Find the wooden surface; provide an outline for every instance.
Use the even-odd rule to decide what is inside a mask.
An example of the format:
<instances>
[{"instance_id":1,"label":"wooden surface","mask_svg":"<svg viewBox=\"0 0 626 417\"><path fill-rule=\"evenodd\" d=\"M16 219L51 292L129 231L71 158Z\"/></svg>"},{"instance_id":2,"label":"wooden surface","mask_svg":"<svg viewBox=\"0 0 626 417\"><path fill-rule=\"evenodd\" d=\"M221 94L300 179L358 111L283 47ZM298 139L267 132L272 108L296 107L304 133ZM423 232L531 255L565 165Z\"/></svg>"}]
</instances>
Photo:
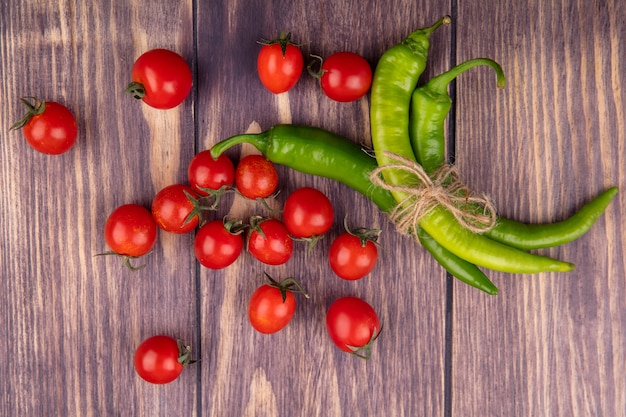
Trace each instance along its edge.
<instances>
[{"instance_id":1,"label":"wooden surface","mask_svg":"<svg viewBox=\"0 0 626 417\"><path fill-rule=\"evenodd\" d=\"M298 186L313 185L330 194L338 215L381 227L384 253L372 275L359 282L339 282L324 260L331 239L324 239L310 256L299 244L293 259L283 267L264 267L245 254L226 271L202 269L191 252L193 237L162 234L144 269L132 274L116 260L93 256L106 250L102 231L107 214L120 204L133 202L149 206L154 194L166 184L186 181L186 167L192 156L223 138L246 131L254 120L263 130L279 122L317 125L359 142L369 142L369 97L345 105L325 99L307 73L290 93L275 96L263 89L255 73L256 41L287 29L308 55L350 50L363 54L373 66L382 52L418 27L426 26L448 13L454 22L434 34L425 79L469 58L484 56L498 60L507 75L507 89L497 91L491 70L476 69L462 75L454 87L455 107L450 120L450 148L464 179L472 188L490 195L501 214L530 222L563 219L607 186L625 186L626 12L622 1L532 0L528 2L473 1L274 1L260 2L132 0L127 2L0 1L0 162L0 341L5 356L0 365L0 416L613 416L626 415L625 194L621 192L591 231L577 242L541 252L576 263L575 272L532 276L489 273L501 293L493 298L452 280L417 243L397 235L387 219L365 198L333 182L280 168L282 198ZM194 68L194 88L189 99L172 111L153 110L123 94L134 58L156 46L179 51ZM18 98L27 94L64 103L76 113L81 135L69 153L53 157L35 153L9 126L23 114ZM349 294L363 297L381 314L385 328L368 363L337 350L325 335L325 310L336 297ZM299 300L296 317L284 331L268 337L254 332L246 320L247 301L263 272L299 278L313 297ZM131 360L136 346L145 338L160 332L188 340L200 362L186 369L176 382L163 386L149 385L136 376ZM262 208L231 197L220 210L244 216ZM230 154L236 160L249 149L244 147ZM330 235L342 230L338 220Z\"/></svg>"}]
</instances>

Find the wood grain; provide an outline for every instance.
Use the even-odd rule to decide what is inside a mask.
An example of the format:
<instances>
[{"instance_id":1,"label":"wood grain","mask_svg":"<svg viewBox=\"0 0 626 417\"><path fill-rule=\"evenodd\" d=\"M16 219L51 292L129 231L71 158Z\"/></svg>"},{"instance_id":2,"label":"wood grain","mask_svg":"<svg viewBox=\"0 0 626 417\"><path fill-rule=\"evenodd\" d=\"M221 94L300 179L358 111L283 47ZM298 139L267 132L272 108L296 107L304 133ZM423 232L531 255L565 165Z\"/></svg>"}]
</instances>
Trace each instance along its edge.
<instances>
[{"instance_id":1,"label":"wood grain","mask_svg":"<svg viewBox=\"0 0 626 417\"><path fill-rule=\"evenodd\" d=\"M134 59L147 48L159 46L172 48L193 61L193 39L191 2L155 5L135 0L124 6L67 1L2 3L2 104L2 266L2 349L13 357L2 366L2 395L0 415L190 415L195 412L197 385L177 384L161 389L149 386L138 379L131 364L134 349L142 339L156 333L173 333L195 344L199 337L196 331L195 264L187 249L190 237L178 239L161 234L158 247L146 260L148 266L134 275L123 268L119 260L93 256L107 250L102 233L107 214L120 204L134 202L148 206L157 189L167 183L184 180L182 166L194 153L192 99L176 111L152 112L123 93ZM8 132L8 128L23 112L17 99L25 94L62 102L75 112L81 134L73 150L56 158L39 154L31 150L18 132Z\"/></svg>"},{"instance_id":2,"label":"wood grain","mask_svg":"<svg viewBox=\"0 0 626 417\"><path fill-rule=\"evenodd\" d=\"M396 233L389 221L364 197L336 183L278 166L281 192L270 204L278 209L290 191L309 184L327 193L336 206L336 225L309 255L302 243L286 266L264 267L245 253L233 266L216 272L199 266L192 252L193 237L160 233L157 246L138 273L130 273L117 258L94 256L107 250L102 233L107 214L121 204L135 202L149 207L156 192L168 184L186 181L186 167L194 154L229 136L286 122L323 127L358 143L369 144L369 96L354 103L334 103L323 96L315 80L305 73L292 91L276 96L264 89L256 75L257 40L290 30L306 56L348 50L363 54L373 66L384 51L412 31L452 12L454 23L435 32L425 79L450 68L453 62L481 56L497 59L507 74L508 88L498 92L491 70L477 68L460 77L452 90L456 109L449 120L456 162L469 186L490 195L501 214L528 222L554 221L573 213L582 203L610 185L624 186L624 48L626 12L620 1L532 1L525 3L344 0L340 2L292 0L233 2L174 1L84 2L0 1L0 190L0 338L6 359L0 367L0 416L167 416L614 416L626 414L626 331L624 241L625 198L620 193L592 230L577 242L541 252L577 263L574 273L530 276L490 273L501 294L493 298L452 280L420 246ZM124 94L134 59L155 46L173 49L185 57L194 71L193 93L180 107L165 112L152 109ZM24 113L18 98L27 94L61 102L75 111L81 135L69 153L51 158L34 152L10 125ZM368 363L334 348L325 332L325 311L333 300L344 295L360 295L377 309L385 326ZM269 336L254 332L247 321L247 301L266 271L276 277L297 276L312 298L297 297L298 311L287 329ZM353 226L381 227L382 255L374 272L364 280L346 283L335 277L323 257L346 215ZM132 363L133 350L146 336L166 334L187 340L199 362L186 369L176 382L162 386L148 385L135 374ZM228 195L214 216L280 215L239 196ZM235 162L255 149L244 145L228 152Z\"/></svg>"},{"instance_id":3,"label":"wood grain","mask_svg":"<svg viewBox=\"0 0 626 417\"><path fill-rule=\"evenodd\" d=\"M508 76L508 86L503 92L493 89L493 77L486 69L462 76L457 83L457 163L471 185L492 195L501 214L531 222L545 222L564 219L606 187L624 184L624 93L623 48L625 10L621 2L530 2L517 4L476 6L460 3L457 21L459 62L474 56L491 56L500 62ZM477 301L475 295L462 286L455 286L453 374L458 381L453 396L453 415L473 415L594 416L621 415L626 412L624 330L626 324L624 246L624 194L620 194L589 233L574 243L540 252L576 263L576 271L566 274L542 274L538 276L510 276L491 274L501 290L501 297ZM470 45L464 41L482 28Z\"/></svg>"},{"instance_id":4,"label":"wood grain","mask_svg":"<svg viewBox=\"0 0 626 417\"><path fill-rule=\"evenodd\" d=\"M279 167L281 175L281 193L277 198L281 203L290 191L305 185L313 186L327 193L335 205L337 222L329 238L321 241L310 256L300 244L293 258L283 267L262 267L246 255L225 271L201 270L202 302L202 327L206 332L203 341L202 403L209 415L219 415L224 409L235 415L300 415L304 416L381 415L391 408L396 416L441 415L444 407L443 376L445 304L445 274L410 240L397 238L390 224L363 196L328 180L310 177ZM374 64L376 56L408 33L418 20L434 21L446 11L438 10L413 19L420 6L398 1L397 8L410 11L410 17L376 15L376 3L348 1L337 7L329 2L319 3L316 13L304 1L286 2L228 5L230 15L242 17L235 22L216 21L210 16L227 14L213 6L198 9L198 30L199 79L210 93L198 96L199 135L202 149L230 135L244 132L251 120L257 121L263 130L277 123L294 123L320 126L347 137L357 143L369 143L369 105L367 100L351 103L335 103L323 97L313 78L304 76L292 91L276 97L263 89L254 71L258 39L276 37L281 30L292 31L296 42L303 42L303 52L326 55L337 50L349 49L364 55ZM343 295L359 295L376 307L384 322L384 330L370 362L356 361L327 342L324 314L332 301ZM247 320L247 299L260 284L263 270L280 279L294 274L312 295L310 300L300 299L296 316L288 328L278 334L267 336L251 332ZM382 228L383 258L370 278L358 282L340 282L323 259L332 237L342 230L341 220L346 214L354 226L370 226ZM402 26L387 32L364 23L359 11L363 8L374 9L370 21L379 21L384 28L395 23ZM263 208L235 205L228 213L248 216ZM396 253L408 253L407 259L397 263ZM246 149L230 153L236 161ZM443 41L450 34L443 31L437 41Z\"/></svg>"}]
</instances>

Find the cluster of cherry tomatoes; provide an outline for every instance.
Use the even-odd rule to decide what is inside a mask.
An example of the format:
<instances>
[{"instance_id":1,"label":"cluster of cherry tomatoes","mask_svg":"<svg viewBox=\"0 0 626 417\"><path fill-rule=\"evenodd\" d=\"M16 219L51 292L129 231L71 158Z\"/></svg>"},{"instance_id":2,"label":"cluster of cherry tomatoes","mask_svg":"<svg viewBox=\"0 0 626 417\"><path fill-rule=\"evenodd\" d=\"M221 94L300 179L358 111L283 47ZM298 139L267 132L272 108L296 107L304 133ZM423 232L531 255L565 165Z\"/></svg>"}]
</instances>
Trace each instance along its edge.
<instances>
[{"instance_id":1,"label":"cluster of cherry tomatoes","mask_svg":"<svg viewBox=\"0 0 626 417\"><path fill-rule=\"evenodd\" d=\"M125 266L133 270L143 268L135 261L153 250L160 231L178 234L195 232L194 253L199 263L206 268L221 269L233 264L244 250L265 265L283 265L292 257L294 241L308 241L310 248L332 228L335 211L329 198L316 188L301 187L288 195L280 212L282 218L252 216L245 222L241 219L207 219L206 213L216 210L223 193L236 192L247 199L262 200L275 195L278 185L278 175L274 165L263 156L255 154L243 157L236 166L225 154L214 160L208 150L195 154L188 166L188 182L168 185L155 194L150 209L131 203L114 208L105 221L104 238L110 250L100 255L112 254L121 257ZM125 92L157 109L171 109L182 103L192 90L192 73L186 61L177 53L164 49L153 49L141 55L133 65L131 82ZM11 128L22 129L27 142L37 151L48 154L61 154L71 149L77 138L76 119L68 108L59 103L26 97L22 99L28 113ZM328 310L326 321L329 337L341 349L367 359L371 344L381 332L377 314L369 304L357 297L344 297L335 301ZM352 52L339 52L324 60L316 55L307 70L319 79L322 90L330 99L342 102L357 100L366 94L371 85L372 73L367 60ZM247 316L254 330L267 334L274 333L285 327L293 317L296 306L294 292L309 296L297 280L291 277L278 281L266 274L266 282L251 295ZM379 231L362 228L351 230L345 223L346 231L333 239L328 256L330 266L336 275L347 280L356 280L370 274L378 258L377 243ZM160 384L176 380L185 365L192 363L189 346L169 336L159 335L144 340L135 351L134 363L137 373L148 382ZM296 84L303 70L304 62L301 49L290 41L290 35L282 35L278 40L263 42L257 61L258 75L264 87L276 94L288 91ZM312 65L320 63L320 70L315 72Z\"/></svg>"},{"instance_id":2,"label":"cluster of cherry tomatoes","mask_svg":"<svg viewBox=\"0 0 626 417\"><path fill-rule=\"evenodd\" d=\"M278 174L273 164L262 155L253 154L243 157L236 166L225 153L214 160L208 150L194 155L188 166L188 183L168 185L156 193L150 211L135 204L122 205L112 212L105 223L105 239L114 254L121 256L128 267L135 268L130 261L150 252L155 244L158 230L178 234L195 232L194 251L197 260L203 267L216 270L225 268L234 263L245 250L263 264L273 266L285 264L292 258L294 242L305 241L312 248L318 240L329 232L334 222L334 208L328 197L316 188L302 187L293 191L287 196L281 209L279 218L254 215L248 219L212 218L203 214L214 212L224 193L235 192L248 199L257 200L275 196L278 185ZM380 331L380 323L372 307L364 301L353 297L346 297L335 301L327 313L327 328L332 340L342 349L365 358L369 357L371 344ZM293 317L296 309L295 293L308 294L296 279L291 277L278 281L266 273L266 282L257 288L250 298L248 306L248 319L254 329L265 334L275 333L286 327ZM348 280L361 279L370 273L376 264L378 255L377 242L379 230L361 228L349 231L346 224L346 230L333 238L328 254L328 263L338 277ZM157 338L145 342L151 344L162 343L167 339ZM136 359L136 368L141 369L146 359ZM180 346L180 342L170 339L167 346ZM184 349L177 354L189 356ZM137 354L143 358L143 347Z\"/></svg>"},{"instance_id":3,"label":"cluster of cherry tomatoes","mask_svg":"<svg viewBox=\"0 0 626 417\"><path fill-rule=\"evenodd\" d=\"M248 199L256 200L275 196L278 185L278 175L274 165L263 156L255 154L243 157L236 166L225 154L214 160L208 151L202 151L194 156L188 166L188 183L169 185L160 190L153 199L151 211L134 204L121 205L111 213L105 224L105 241L115 254L123 257L127 266L132 267L130 260L150 253L155 243L158 230L177 234L195 232L194 252L198 262L204 267L217 270L227 267L236 261L244 250L264 265L283 265L292 257L294 241L307 241L311 249L317 240L329 232L334 222L334 208L328 196L313 187L300 187L287 196L280 212L280 218L252 215L245 223L240 219L224 219L207 218L203 214L214 211L224 193L235 192ZM369 358L371 345L380 332L380 322L374 309L362 299L354 297L342 297L334 302L328 310L326 321L329 337L339 348L363 358ZM257 288L251 296L248 305L248 320L256 331L266 334L278 332L290 323L296 309L295 292L309 297L299 282L292 277L277 281L266 273L266 282ZM348 280L361 279L370 273L376 264L378 253L376 245L379 231L375 229L359 229L351 230L347 230L336 236L331 243L328 255L329 264L338 277ZM161 335L146 339L135 352L135 366L140 376L151 383L169 382L178 376L186 364L193 363L189 357L189 348L180 341ZM165 363L176 364L168 367Z\"/></svg>"},{"instance_id":4,"label":"cluster of cherry tomatoes","mask_svg":"<svg viewBox=\"0 0 626 417\"><path fill-rule=\"evenodd\" d=\"M319 80L323 93L332 100L340 102L349 102L357 100L364 96L370 89L373 77L371 67L365 58L351 51L341 51L331 54L326 60L317 55L310 55L313 59L307 66L308 72ZM263 45L258 55L257 62L257 69L261 81L268 90L276 94L283 93L294 87L300 78L304 68L304 60L302 52L298 45L291 41L291 34L282 33L280 37L273 40L259 42ZM319 65L319 69L315 70L315 65Z\"/></svg>"},{"instance_id":5,"label":"cluster of cherry tomatoes","mask_svg":"<svg viewBox=\"0 0 626 417\"><path fill-rule=\"evenodd\" d=\"M125 91L134 97L157 109L171 109L182 103L190 93L192 86L192 73L188 64L179 54L169 50L160 48L147 51L136 60L131 71L132 81ZM77 134L77 125L73 113L65 105L52 101L41 101L34 97L25 97L21 99L27 110L23 118L14 124L11 129L22 129L25 137L30 146L42 153L54 155L65 153L75 145ZM331 99L340 102L357 101L369 91L372 81L372 70L367 60L354 52L342 51L331 54L327 59L312 54L313 59L307 67L308 73L319 79L322 92ZM279 38L268 41L261 41L262 46L257 59L257 68L259 77L263 85L270 91L276 94L286 92L296 85L304 70L304 60L302 52L298 45L291 41L291 34L282 34ZM315 72L314 65L319 62L319 69Z\"/></svg>"},{"instance_id":6,"label":"cluster of cherry tomatoes","mask_svg":"<svg viewBox=\"0 0 626 417\"><path fill-rule=\"evenodd\" d=\"M134 97L143 100L146 104L159 109L171 109L182 103L190 93L192 85L192 74L189 66L182 56L172 51L165 49L153 49L141 55L135 62L132 69L132 81L125 91ZM27 112L22 118L11 126L10 130L21 129L28 144L36 150L44 154L57 155L67 152L73 147L76 141L78 132L76 120L74 114L64 105L54 101L41 101L34 97L25 97L20 100L26 108Z\"/></svg>"}]
</instances>

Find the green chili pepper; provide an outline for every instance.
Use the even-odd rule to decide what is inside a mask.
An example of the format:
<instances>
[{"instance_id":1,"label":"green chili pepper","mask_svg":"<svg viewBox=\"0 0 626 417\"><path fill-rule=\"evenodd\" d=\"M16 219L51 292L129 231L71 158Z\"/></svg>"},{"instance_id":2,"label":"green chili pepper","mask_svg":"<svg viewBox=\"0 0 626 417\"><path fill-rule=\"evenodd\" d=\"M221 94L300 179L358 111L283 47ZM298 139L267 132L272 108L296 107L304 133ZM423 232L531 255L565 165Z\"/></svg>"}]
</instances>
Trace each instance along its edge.
<instances>
[{"instance_id":1,"label":"green chili pepper","mask_svg":"<svg viewBox=\"0 0 626 417\"><path fill-rule=\"evenodd\" d=\"M395 199L389 198L389 194L385 189L372 185L369 175L376 166L374 159L363 149L351 141L320 128L282 124L272 127L264 132L256 134L242 134L231 137L216 144L211 148L212 157L216 158L227 149L237 144L249 143L256 147L267 159L275 163L287 166L298 171L339 181L364 195L376 203L381 210L388 212L395 206Z\"/></svg>"},{"instance_id":2,"label":"green chili pepper","mask_svg":"<svg viewBox=\"0 0 626 417\"><path fill-rule=\"evenodd\" d=\"M497 84L498 88L504 88L506 80L500 65L491 59L485 58L477 58L463 62L450 70L430 79L426 84L415 89L411 96L410 138L415 157L425 170L429 174L441 167L445 161L445 141L444 122L451 108L452 100L448 93L447 89L450 82L462 73L476 66L485 65L492 67L497 74Z\"/></svg>"},{"instance_id":3,"label":"green chili pepper","mask_svg":"<svg viewBox=\"0 0 626 417\"><path fill-rule=\"evenodd\" d=\"M491 239L508 245L522 249L534 249L551 247L571 242L585 234L603 213L618 191L618 187L610 187L586 204L574 214L568 218L559 222L540 224L527 224L504 218L499 218L494 228L484 234Z\"/></svg>"},{"instance_id":4,"label":"green chili pepper","mask_svg":"<svg viewBox=\"0 0 626 417\"><path fill-rule=\"evenodd\" d=\"M441 246L429 235L421 228L417 228L417 235L420 242L429 252L451 275L464 282L491 295L497 295L498 289L477 266L460 258Z\"/></svg>"},{"instance_id":5,"label":"green chili pepper","mask_svg":"<svg viewBox=\"0 0 626 417\"><path fill-rule=\"evenodd\" d=\"M276 125L264 132L256 134L241 134L223 140L212 147L210 152L215 159L228 149L238 144L247 143L252 144L270 161L304 173L332 179L344 184L366 196L383 211L388 213L398 204L390 192L372 183L370 179L371 172L378 166L375 159L362 148L349 140L322 129L314 127L289 125ZM418 228L417 237L423 245L447 271L464 282L491 294L497 294L497 289L480 269L473 265L464 261L440 246L423 231Z\"/></svg>"},{"instance_id":6,"label":"green chili pepper","mask_svg":"<svg viewBox=\"0 0 626 417\"><path fill-rule=\"evenodd\" d=\"M496 71L498 88L504 87L505 77L499 64L487 58L477 58L465 62L446 72L434 77L424 85L415 89L412 95L412 110L410 122L410 137L416 159L428 173L432 173L445 162L445 120L451 107L452 100L447 91L448 84L461 73L478 65L489 65ZM552 247L571 242L586 233L602 214L618 191L616 186L604 191L569 218L559 222L544 224L527 224L499 216L496 226L483 234L493 240L521 249L528 250Z\"/></svg>"},{"instance_id":7,"label":"green chili pepper","mask_svg":"<svg viewBox=\"0 0 626 417\"><path fill-rule=\"evenodd\" d=\"M390 153L416 163L409 135L409 116L410 100L425 65L428 52L430 34L440 23L430 28L416 31L401 43L387 50L380 59L375 71L371 91L370 119L371 123L372 140L378 165L382 167L396 163ZM458 257L476 265L504 272L519 273L533 273L545 271L568 271L573 269L573 264L546 257L527 253L469 231L458 223L452 214L441 206L438 206L421 218L419 225L440 245ZM418 179L404 169L384 169L382 174L386 183L395 188L391 192L399 205L411 200L411 195L397 188L414 185Z\"/></svg>"},{"instance_id":8,"label":"green chili pepper","mask_svg":"<svg viewBox=\"0 0 626 417\"><path fill-rule=\"evenodd\" d=\"M384 149L405 158L414 158L409 142L408 131L410 102L411 96L426 66L430 43L430 37L434 30L443 24L450 24L450 16L445 16L430 27L416 30L401 42L393 46L383 53L375 69L371 91L370 118L372 139L379 165L387 165L390 161L383 153L377 151ZM413 179L404 171L388 170L383 173L385 181L391 184L405 184Z\"/></svg>"},{"instance_id":9,"label":"green chili pepper","mask_svg":"<svg viewBox=\"0 0 626 417\"><path fill-rule=\"evenodd\" d=\"M548 257L532 254L510 246L490 239L482 235L474 233L465 228L458 223L450 212L439 206L424 216L419 225L434 239L442 246L459 257L478 266L494 270L511 273L528 274L542 272L564 272L573 270L575 265Z\"/></svg>"},{"instance_id":10,"label":"green chili pepper","mask_svg":"<svg viewBox=\"0 0 626 417\"><path fill-rule=\"evenodd\" d=\"M388 79L387 83L381 84L377 83L372 85L372 97L378 97L375 102L372 98L370 115L372 127L372 137L384 134L388 136L390 132L394 132L400 146L386 149L407 157L412 156L412 151L403 155L402 150L411 151L402 146L406 136L404 132L408 130L409 110L410 99L404 92L414 90L421 75L425 68L430 44L430 37L433 31L443 24L450 24L450 16L445 16L430 27L416 30L399 44L395 45L384 53L375 69L375 79ZM445 249L432 239L426 239L427 233L418 227L416 235L422 244L449 273L467 283L495 295L498 290L486 276L476 266L464 261ZM399 171L385 171L385 180L392 182L404 182L411 178ZM385 139L388 145L394 143L394 138ZM377 153L379 164L383 156ZM380 131L374 129L380 126Z\"/></svg>"}]
</instances>

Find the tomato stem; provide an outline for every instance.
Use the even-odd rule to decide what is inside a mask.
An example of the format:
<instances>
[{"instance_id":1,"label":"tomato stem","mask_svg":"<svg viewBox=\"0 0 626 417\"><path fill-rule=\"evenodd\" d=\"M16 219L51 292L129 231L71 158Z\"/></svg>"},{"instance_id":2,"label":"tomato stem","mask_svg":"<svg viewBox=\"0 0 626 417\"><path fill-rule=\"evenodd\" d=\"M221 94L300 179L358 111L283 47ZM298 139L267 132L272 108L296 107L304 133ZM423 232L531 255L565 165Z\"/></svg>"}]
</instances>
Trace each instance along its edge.
<instances>
[{"instance_id":1,"label":"tomato stem","mask_svg":"<svg viewBox=\"0 0 626 417\"><path fill-rule=\"evenodd\" d=\"M184 193L188 200L192 203L193 207L192 211L188 215L183 224L188 224L196 215L200 219L205 211L213 211L217 210L217 206L219 202L220 197L225 193L230 191L225 185L218 190L207 190L209 191L213 191L213 194L209 193L209 196L197 198L192 195L188 191L184 190ZM215 198L214 204L209 205L204 205L202 202L205 197L211 198Z\"/></svg>"},{"instance_id":2,"label":"tomato stem","mask_svg":"<svg viewBox=\"0 0 626 417\"><path fill-rule=\"evenodd\" d=\"M284 279L279 282L277 281L264 271L265 276L267 285L271 286L278 289L281 293L282 298L285 303L287 292L298 293L302 294L306 299L310 298L309 294L305 291L301 284L293 277L289 277ZM291 288L295 285L295 289Z\"/></svg>"},{"instance_id":3,"label":"tomato stem","mask_svg":"<svg viewBox=\"0 0 626 417\"><path fill-rule=\"evenodd\" d=\"M225 217L223 221L224 225L224 226L229 233L234 234L240 234L244 232L249 226L249 225L243 223L243 221L238 219L233 219L229 220Z\"/></svg>"},{"instance_id":4,"label":"tomato stem","mask_svg":"<svg viewBox=\"0 0 626 417\"><path fill-rule=\"evenodd\" d=\"M259 201L264 208L269 211L275 213L282 213L282 209L275 209L270 206L267 201L268 198L272 199L276 197L278 195L279 191L278 191L272 195L266 198L257 198L256 201Z\"/></svg>"},{"instance_id":5,"label":"tomato stem","mask_svg":"<svg viewBox=\"0 0 626 417\"><path fill-rule=\"evenodd\" d=\"M270 45L279 44L281 48L282 55L285 56L287 47L288 45L301 46L291 41L291 33L289 32L281 31L280 37L272 40L262 39L256 42L262 45Z\"/></svg>"},{"instance_id":6,"label":"tomato stem","mask_svg":"<svg viewBox=\"0 0 626 417\"><path fill-rule=\"evenodd\" d=\"M122 259L122 264L130 270L134 272L143 269L146 265L147 264L143 264L139 266L136 266L132 265L131 261L139 258L135 256L123 255L113 251L108 251L106 252L101 253L94 255L97 256L108 256L112 255L121 257Z\"/></svg>"},{"instance_id":7,"label":"tomato stem","mask_svg":"<svg viewBox=\"0 0 626 417\"><path fill-rule=\"evenodd\" d=\"M236 188L232 189L232 190L242 197L248 200L251 200L256 202L260 202L263 207L267 210L271 212L278 213L282 213L282 210L272 208L267 201L269 199L275 199L278 195L280 193L280 189L267 197L260 197L254 198L248 197L243 194Z\"/></svg>"},{"instance_id":8,"label":"tomato stem","mask_svg":"<svg viewBox=\"0 0 626 417\"><path fill-rule=\"evenodd\" d=\"M296 241L307 242L307 254L310 254L313 250L313 249L321 239L323 239L324 235L322 234L320 235L314 235L307 237L298 237L290 236L292 240Z\"/></svg>"},{"instance_id":9,"label":"tomato stem","mask_svg":"<svg viewBox=\"0 0 626 417\"><path fill-rule=\"evenodd\" d=\"M371 242L378 246L378 239L381 233L381 229L360 227L354 229L350 229L347 222L347 214L344 218L344 227L347 232L352 235L359 238L362 247L365 247L368 242Z\"/></svg>"},{"instance_id":10,"label":"tomato stem","mask_svg":"<svg viewBox=\"0 0 626 417\"><path fill-rule=\"evenodd\" d=\"M373 330L372 336L366 345L359 347L354 346L346 345L351 350L351 354L357 357L365 360L369 360L371 356L371 347L376 339L378 338L382 330L382 325L381 329L377 331L376 327Z\"/></svg>"},{"instance_id":11,"label":"tomato stem","mask_svg":"<svg viewBox=\"0 0 626 417\"><path fill-rule=\"evenodd\" d=\"M227 185L223 185L217 190L209 188L199 187L198 189L206 193L208 196L203 196L196 200L203 200L209 198L214 198L214 202L209 206L200 206L204 209L214 211L212 210L217 210L220 200L223 195L229 193L237 191L231 187Z\"/></svg>"},{"instance_id":12,"label":"tomato stem","mask_svg":"<svg viewBox=\"0 0 626 417\"><path fill-rule=\"evenodd\" d=\"M186 366L197 362L197 360L191 360L191 346L187 345L183 339L177 339L177 343L179 350L179 354L178 361L181 365Z\"/></svg>"},{"instance_id":13,"label":"tomato stem","mask_svg":"<svg viewBox=\"0 0 626 417\"><path fill-rule=\"evenodd\" d=\"M249 225L251 229L251 230L255 231L259 234L266 240L266 236L264 232L261 227L261 225L264 221L270 219L268 218L263 216L257 215L252 215L249 219Z\"/></svg>"},{"instance_id":14,"label":"tomato stem","mask_svg":"<svg viewBox=\"0 0 626 417\"><path fill-rule=\"evenodd\" d=\"M307 70L309 74L321 82L321 79L323 75L323 74L328 71L322 68L323 62L323 58L320 56L312 54L309 55L314 59L307 65ZM314 65L318 63L319 62L320 69L316 72L313 68Z\"/></svg>"},{"instance_id":15,"label":"tomato stem","mask_svg":"<svg viewBox=\"0 0 626 417\"><path fill-rule=\"evenodd\" d=\"M145 95L146 93L145 88L143 84L135 81L132 81L127 87L124 91L124 92L129 94L138 100L142 99Z\"/></svg>"},{"instance_id":16,"label":"tomato stem","mask_svg":"<svg viewBox=\"0 0 626 417\"><path fill-rule=\"evenodd\" d=\"M39 115L44 112L46 107L45 102L40 100L35 97L29 96L20 98L20 100L27 109L27 113L19 120L12 125L9 130L19 129L25 126L35 115ZM34 104L30 102L29 99L34 100Z\"/></svg>"}]
</instances>

